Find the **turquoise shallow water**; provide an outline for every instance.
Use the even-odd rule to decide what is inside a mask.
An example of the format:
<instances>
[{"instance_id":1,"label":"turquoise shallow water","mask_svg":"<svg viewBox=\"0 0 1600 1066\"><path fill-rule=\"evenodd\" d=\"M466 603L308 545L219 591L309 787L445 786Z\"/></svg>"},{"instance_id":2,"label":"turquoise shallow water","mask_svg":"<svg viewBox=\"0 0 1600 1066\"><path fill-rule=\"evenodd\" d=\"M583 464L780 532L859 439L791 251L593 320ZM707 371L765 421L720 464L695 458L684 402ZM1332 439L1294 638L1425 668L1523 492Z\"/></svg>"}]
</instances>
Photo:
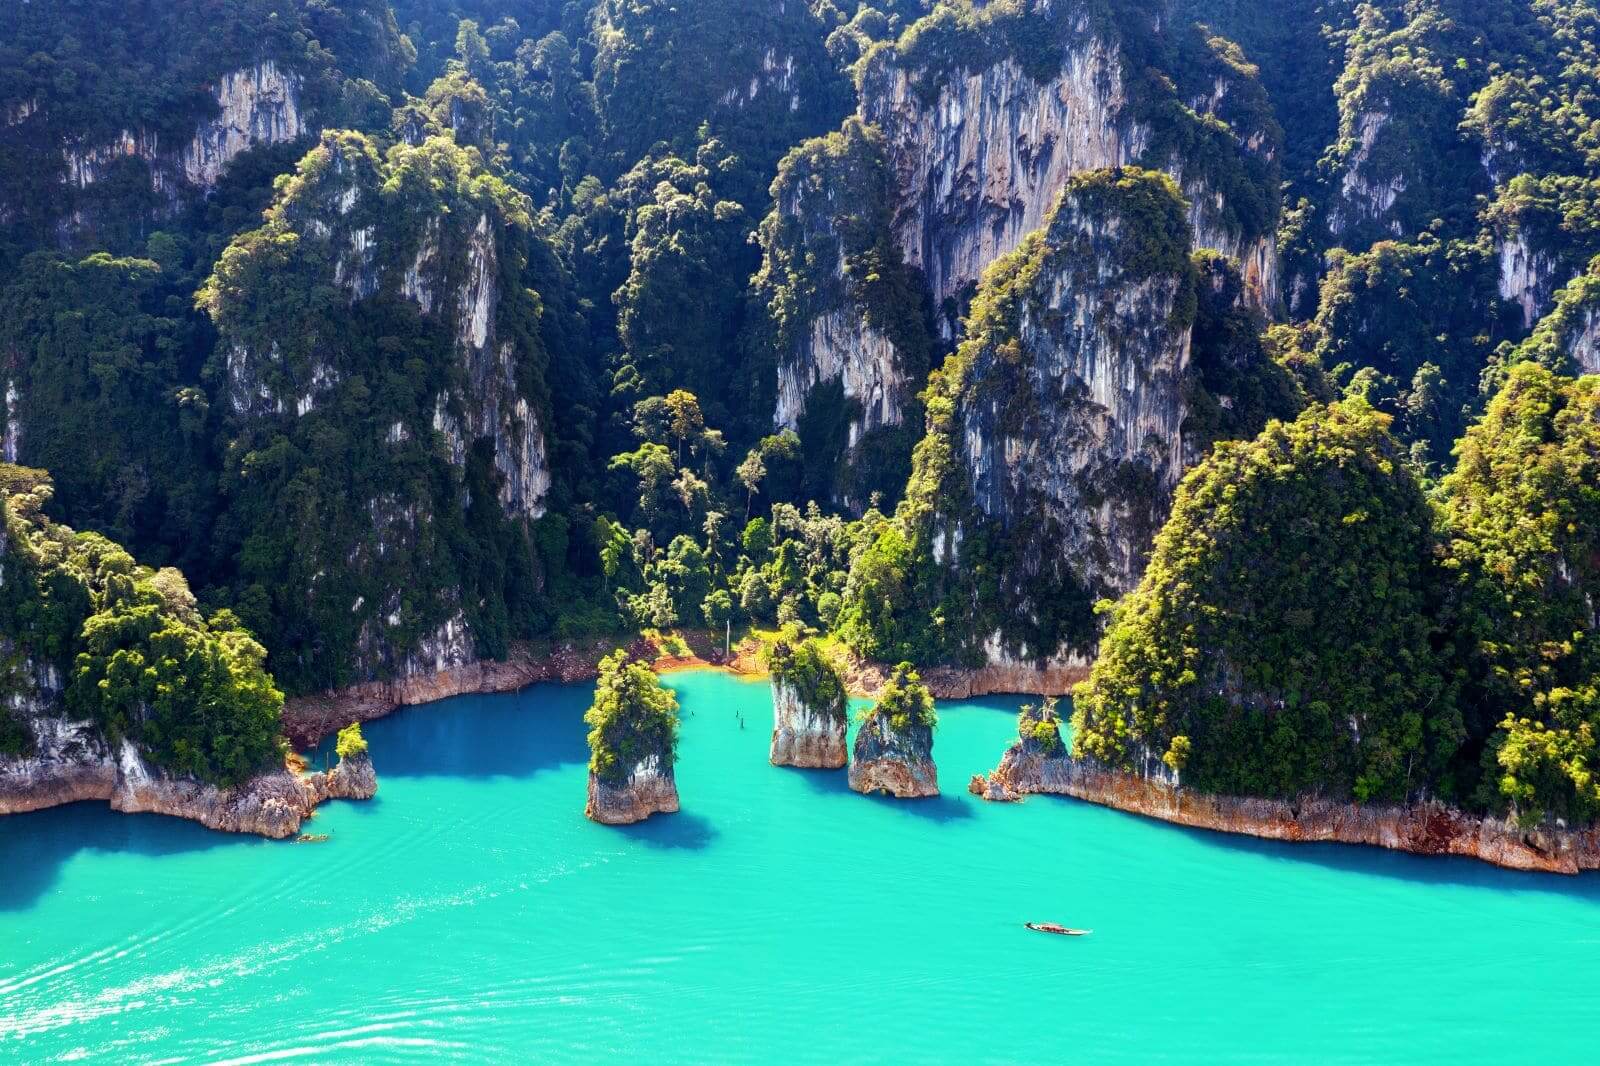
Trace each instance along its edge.
<instances>
[{"instance_id":1,"label":"turquoise shallow water","mask_svg":"<svg viewBox=\"0 0 1600 1066\"><path fill-rule=\"evenodd\" d=\"M842 775L768 767L769 690L710 672L673 675L686 715L678 776L685 812L622 831L583 819L585 687L540 687L515 696L463 698L404 712L367 728L382 787L373 804L330 804L312 826L332 841L304 847L219 835L171 818L118 816L91 804L0 820L0 1060L204 1061L1077 1062L1591 1062L1600 970L1600 878L1558 879L1338 846L1297 847L1188 831L1063 799L1036 798L1017 806L987 806L964 792L969 774L991 767L1013 734L1016 700L944 705L935 750L946 798L907 805L849 794ZM1020 928L1030 918L1094 927L1084 940L1039 936Z\"/></svg>"}]
</instances>

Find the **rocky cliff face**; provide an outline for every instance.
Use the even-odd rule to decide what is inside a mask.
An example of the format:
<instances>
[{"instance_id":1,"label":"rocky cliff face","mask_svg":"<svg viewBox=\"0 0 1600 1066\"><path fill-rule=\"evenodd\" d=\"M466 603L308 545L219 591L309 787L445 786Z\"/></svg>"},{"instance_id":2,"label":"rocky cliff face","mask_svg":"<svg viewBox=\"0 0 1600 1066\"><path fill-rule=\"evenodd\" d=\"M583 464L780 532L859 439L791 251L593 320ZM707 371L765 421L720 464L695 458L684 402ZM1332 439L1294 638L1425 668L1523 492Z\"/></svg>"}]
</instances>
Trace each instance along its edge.
<instances>
[{"instance_id":1,"label":"rocky cliff face","mask_svg":"<svg viewBox=\"0 0 1600 1066\"><path fill-rule=\"evenodd\" d=\"M1591 307L1584 310L1581 325L1571 338L1570 349L1573 360L1584 374L1600 374L1600 307Z\"/></svg>"},{"instance_id":2,"label":"rocky cliff face","mask_svg":"<svg viewBox=\"0 0 1600 1066\"><path fill-rule=\"evenodd\" d=\"M1521 310L1524 328L1531 329L1550 306L1556 284L1557 263L1553 257L1534 247L1525 232L1517 231L1500 235L1497 240L1500 265L1498 287L1501 298L1516 304Z\"/></svg>"},{"instance_id":3,"label":"rocky cliff face","mask_svg":"<svg viewBox=\"0 0 1600 1066\"><path fill-rule=\"evenodd\" d=\"M109 167L126 159L140 159L147 171L152 191L175 209L185 196L210 192L233 160L253 147L293 142L313 132L300 104L302 77L269 59L225 74L209 89L217 114L199 123L188 140L176 145L165 144L157 134L147 130L124 130L109 142L72 144L62 147L62 181L75 196L105 178ZM63 224L68 234L88 220L80 207L69 214Z\"/></svg>"},{"instance_id":4,"label":"rocky cliff face","mask_svg":"<svg viewBox=\"0 0 1600 1066\"><path fill-rule=\"evenodd\" d=\"M852 790L866 794L885 793L900 799L933 797L939 794L937 771L932 754L933 730L922 726L913 726L905 730L894 730L886 715L872 715L858 729L848 775L848 784Z\"/></svg>"},{"instance_id":5,"label":"rocky cliff face","mask_svg":"<svg viewBox=\"0 0 1600 1066\"><path fill-rule=\"evenodd\" d=\"M1555 294L1550 312L1540 319L1536 329L1518 348L1515 358L1537 361L1561 373L1574 374L1600 374L1600 258L1596 258L1586 273L1575 278Z\"/></svg>"},{"instance_id":6,"label":"rocky cliff face","mask_svg":"<svg viewBox=\"0 0 1600 1066\"><path fill-rule=\"evenodd\" d=\"M954 413L942 433L950 454L943 489L930 517L933 561L959 574L986 560L1003 576L998 603L973 605L983 660L994 667L1028 662L1064 673L1074 672L1092 653L1095 639L1088 604L1133 588L1183 469L1184 379L1189 357L1194 301L1184 206L1171 180L1153 173L1125 171L1084 176L1070 182L1046 228L991 272L978 296L969 339L947 365L937 389L955 401Z\"/></svg>"},{"instance_id":7,"label":"rocky cliff face","mask_svg":"<svg viewBox=\"0 0 1600 1066\"><path fill-rule=\"evenodd\" d=\"M1329 230L1337 237L1343 237L1364 225L1378 227L1396 236L1404 235L1404 224L1392 215L1395 205L1408 188L1409 180L1403 172L1381 169L1375 162L1381 140L1394 123L1389 109L1385 106L1363 111L1354 117L1354 143L1342 162L1339 197L1329 216Z\"/></svg>"},{"instance_id":8,"label":"rocky cliff face","mask_svg":"<svg viewBox=\"0 0 1600 1066\"><path fill-rule=\"evenodd\" d=\"M1241 261L1249 297L1259 308L1275 310L1281 299L1274 226L1245 227L1211 171L1175 150L1170 128L1154 129L1148 117L1159 113L1167 123L1183 104L1146 98L1158 91L1123 48L1114 26L1092 18L1084 6L1070 3L1032 13L1035 31L1054 34L1061 41L1061 66L1045 77L1012 54L981 65L958 51L953 70L931 69L927 58L888 47L872 54L862 75L857 126L867 129L881 149L865 166L880 168L889 241L934 308L946 341L954 341L965 301L987 268L1042 225L1068 179L1075 174L1136 163L1169 171L1186 191L1196 246L1214 248ZM859 277L842 260L831 268L831 282L845 297L784 308L794 340L781 355L776 424L793 428L811 390L823 382L842 381L846 396L861 401L864 414L852 428L852 442L875 422L896 424L905 404L895 401L918 387L903 377L904 356L872 320ZM1211 84L1187 105L1216 121L1228 123L1223 150L1264 169L1275 163L1279 134L1264 106L1252 112L1234 101L1260 97L1259 85L1243 86L1249 72L1220 64ZM828 235L859 221L862 195L828 191L845 184L835 174L780 187L776 212L800 230ZM1177 34L1158 18L1154 32ZM973 60L994 50L974 47ZM1262 198L1276 203L1276 185Z\"/></svg>"},{"instance_id":9,"label":"rocky cliff face","mask_svg":"<svg viewBox=\"0 0 1600 1066\"><path fill-rule=\"evenodd\" d=\"M974 777L969 790L990 800L1010 801L1031 793L1063 795L1186 826L1285 841L1362 844L1427 855L1453 855L1476 858L1509 869L1572 874L1600 868L1600 830L1573 831L1547 826L1526 831L1513 823L1474 816L1437 804L1403 807L1346 804L1309 796L1294 802L1208 795L1177 787L1158 776L1143 776L1110 770L1091 761L1063 755L1047 759L1026 751L1021 743L1010 749L992 775Z\"/></svg>"},{"instance_id":10,"label":"rocky cliff face","mask_svg":"<svg viewBox=\"0 0 1600 1066\"><path fill-rule=\"evenodd\" d=\"M502 264L503 244L525 226L494 200L452 204L384 189L383 183L400 171L437 169L439 180L471 180L455 169L466 164L449 141L427 143L385 165L356 134L326 139L302 168L304 180L278 208L275 230L315 244L332 271L323 281L344 290L353 304L383 294L410 300L425 317L444 326L453 339L460 384L434 395L429 425L411 426L401 422L383 429L387 442L400 445L432 429L443 435L452 465L464 469L469 448L480 439L491 442L495 469L501 476L500 501L508 516L539 518L550 481L542 428L519 381L522 365L534 357L508 320L508 305L527 301L526 292L509 290L519 267ZM347 378L352 368L341 366L336 342L305 353L304 359L286 360L274 330L250 331L225 329L228 399L237 413L253 416L290 415L301 419L316 409L323 396Z\"/></svg>"},{"instance_id":11,"label":"rocky cliff face","mask_svg":"<svg viewBox=\"0 0 1600 1066\"><path fill-rule=\"evenodd\" d=\"M922 270L937 307L977 280L989 263L1015 248L1024 236L1040 226L1068 177L1078 172L1129 164L1142 154L1150 133L1122 115L1127 103L1116 46L1087 32L1086 21L1073 28L1060 75L1042 85L1009 58L987 69L957 72L930 102L892 52L880 53L863 79L861 117L884 131L896 200L893 231L907 263Z\"/></svg>"},{"instance_id":12,"label":"rocky cliff face","mask_svg":"<svg viewBox=\"0 0 1600 1066\"><path fill-rule=\"evenodd\" d=\"M674 773L670 767L663 769L659 758L650 756L636 765L623 782L615 784L606 782L591 771L589 779L586 817L606 825L624 825L642 821L657 813L676 813L680 808Z\"/></svg>"},{"instance_id":13,"label":"rocky cliff face","mask_svg":"<svg viewBox=\"0 0 1600 1066\"><path fill-rule=\"evenodd\" d=\"M841 708L821 708L808 706L797 689L791 685L776 681L772 685L774 724L769 759L773 765L806 768L838 769L844 767L848 760L846 741L848 721Z\"/></svg>"}]
</instances>

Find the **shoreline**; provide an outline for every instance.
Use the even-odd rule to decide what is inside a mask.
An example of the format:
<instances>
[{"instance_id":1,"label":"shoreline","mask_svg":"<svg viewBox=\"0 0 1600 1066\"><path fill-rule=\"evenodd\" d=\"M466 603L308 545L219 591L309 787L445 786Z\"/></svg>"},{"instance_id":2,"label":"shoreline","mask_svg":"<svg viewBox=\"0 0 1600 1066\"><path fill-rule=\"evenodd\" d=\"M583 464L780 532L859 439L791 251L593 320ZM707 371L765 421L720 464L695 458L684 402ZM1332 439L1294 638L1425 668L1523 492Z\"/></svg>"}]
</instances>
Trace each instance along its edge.
<instances>
[{"instance_id":1,"label":"shoreline","mask_svg":"<svg viewBox=\"0 0 1600 1066\"><path fill-rule=\"evenodd\" d=\"M1006 752L995 772L973 777L968 790L990 801L1016 801L1028 795L1058 795L1185 827L1291 843L1332 843L1369 846L1424 856L1469 857L1508 870L1569 875L1600 869L1600 827L1578 830L1546 826L1524 829L1512 822L1473 814L1435 802L1412 806L1359 805L1306 796L1295 802L1200 793L1066 756L1048 758L1022 751L1019 743Z\"/></svg>"},{"instance_id":2,"label":"shoreline","mask_svg":"<svg viewBox=\"0 0 1600 1066\"><path fill-rule=\"evenodd\" d=\"M614 638L548 644L517 643L504 661L478 660L437 673L372 682L286 699L283 714L283 732L297 749L311 748L353 721L363 723L380 719L405 707L422 705L457 696L513 693L541 683L572 684L595 679L600 659L620 646ZM1037 668L1003 665L978 668L931 667L922 672L923 681L937 699L963 700L995 695L1068 697L1072 686L1087 676L1086 668ZM686 656L667 649L665 640L640 635L623 645L630 654L649 661L661 673L716 668L753 682L768 676L761 659L761 639L748 635L725 656L713 634L694 630L678 636L690 651ZM874 699L890 674L890 665L851 661L842 670L850 696Z\"/></svg>"}]
</instances>

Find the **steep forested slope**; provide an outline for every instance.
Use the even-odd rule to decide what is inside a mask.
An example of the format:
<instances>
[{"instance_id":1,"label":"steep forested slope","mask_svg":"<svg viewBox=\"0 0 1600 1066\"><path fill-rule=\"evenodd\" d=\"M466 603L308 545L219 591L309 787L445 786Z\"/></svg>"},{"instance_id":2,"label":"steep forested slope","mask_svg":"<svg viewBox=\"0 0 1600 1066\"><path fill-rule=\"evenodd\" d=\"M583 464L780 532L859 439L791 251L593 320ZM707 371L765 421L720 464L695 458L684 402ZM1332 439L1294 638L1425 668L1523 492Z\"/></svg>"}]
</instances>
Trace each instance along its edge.
<instances>
[{"instance_id":1,"label":"steep forested slope","mask_svg":"<svg viewBox=\"0 0 1600 1066\"><path fill-rule=\"evenodd\" d=\"M1579 374L1600 371L1600 15L1593 0L868 0L256 0L53 4L0 0L0 362L5 460L48 469L54 487L21 506L40 529L77 528L188 577L201 636L252 632L278 685L291 693L461 669L526 639L705 625L798 625L839 636L860 655L934 665L1084 671L1113 632L1082 706L1086 743L1107 760L1160 759L1207 787L1396 796L1424 788L1468 802L1588 816L1584 744L1595 672L1574 590L1587 580L1581 545L1526 543L1526 530L1588 508L1593 408ZM1330 635L1376 633L1414 661L1350 680ZM1251 598L1272 639L1209 615ZM1246 575L1187 552L1236 542ZM1518 622L1494 614L1528 589Z\"/></svg>"}]
</instances>

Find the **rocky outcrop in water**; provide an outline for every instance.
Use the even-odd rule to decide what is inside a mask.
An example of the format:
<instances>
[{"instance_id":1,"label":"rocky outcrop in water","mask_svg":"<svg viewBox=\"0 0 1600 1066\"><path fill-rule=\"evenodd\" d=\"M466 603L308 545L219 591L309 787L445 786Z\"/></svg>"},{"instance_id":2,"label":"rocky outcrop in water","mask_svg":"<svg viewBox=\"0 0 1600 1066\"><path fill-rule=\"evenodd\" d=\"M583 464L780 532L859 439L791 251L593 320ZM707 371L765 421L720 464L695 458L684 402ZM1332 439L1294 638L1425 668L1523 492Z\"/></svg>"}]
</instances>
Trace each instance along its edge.
<instances>
[{"instance_id":1,"label":"rocky outcrop in water","mask_svg":"<svg viewBox=\"0 0 1600 1066\"><path fill-rule=\"evenodd\" d=\"M873 708L861 721L856 735L847 781L852 790L866 794L885 793L900 799L933 797L939 794L937 771L932 752L936 719L933 697L907 663L896 666Z\"/></svg>"},{"instance_id":2,"label":"rocky outcrop in water","mask_svg":"<svg viewBox=\"0 0 1600 1066\"><path fill-rule=\"evenodd\" d=\"M932 758L933 731L923 726L897 730L885 719L873 716L861 724L856 737L848 775L848 785L853 790L864 794L885 793L900 799L933 797L939 794L937 768Z\"/></svg>"},{"instance_id":3,"label":"rocky outcrop in water","mask_svg":"<svg viewBox=\"0 0 1600 1066\"><path fill-rule=\"evenodd\" d=\"M622 825L640 822L657 813L676 813L680 808L674 773L670 767L662 769L659 758L652 756L636 764L623 781L611 783L592 772L589 777L587 802L584 815L592 820L606 825Z\"/></svg>"},{"instance_id":4,"label":"rocky outcrop in water","mask_svg":"<svg viewBox=\"0 0 1600 1066\"><path fill-rule=\"evenodd\" d=\"M796 643L780 638L766 655L772 690L774 719L770 756L772 765L834 769L847 765L848 701L843 677L822 647L814 639Z\"/></svg>"},{"instance_id":5,"label":"rocky outcrop in water","mask_svg":"<svg viewBox=\"0 0 1600 1066\"><path fill-rule=\"evenodd\" d=\"M211 829L282 839L295 836L320 803L330 799L370 799L376 792L378 779L368 757L343 760L331 771L306 774L281 769L262 774L235 788L221 788L190 778L165 774L150 766L129 741L114 748L103 741L87 723L76 723L48 715L30 719L36 749L28 757L0 758L0 815L23 813L76 802L105 801L118 812L163 814L195 821Z\"/></svg>"},{"instance_id":6,"label":"rocky outcrop in water","mask_svg":"<svg viewBox=\"0 0 1600 1066\"><path fill-rule=\"evenodd\" d=\"M835 708L810 706L796 686L775 681L772 685L774 724L770 750L770 761L773 765L803 768L837 769L846 766L848 759L846 739L848 720L841 707Z\"/></svg>"},{"instance_id":7,"label":"rocky outcrop in water","mask_svg":"<svg viewBox=\"0 0 1600 1066\"><path fill-rule=\"evenodd\" d=\"M1160 776L1144 776L1112 770L1088 760L1068 757L1041 758L1018 745L1008 751L993 774L974 778L970 791L989 799L1010 800L1029 794L1063 795L1186 826L1283 841L1361 844L1425 855L1452 855L1474 858L1509 869L1571 874L1600 868L1600 830L1572 830L1548 825L1526 830L1512 822L1476 816L1435 803L1406 807L1350 804L1311 796L1289 801L1207 795L1175 786Z\"/></svg>"}]
</instances>

